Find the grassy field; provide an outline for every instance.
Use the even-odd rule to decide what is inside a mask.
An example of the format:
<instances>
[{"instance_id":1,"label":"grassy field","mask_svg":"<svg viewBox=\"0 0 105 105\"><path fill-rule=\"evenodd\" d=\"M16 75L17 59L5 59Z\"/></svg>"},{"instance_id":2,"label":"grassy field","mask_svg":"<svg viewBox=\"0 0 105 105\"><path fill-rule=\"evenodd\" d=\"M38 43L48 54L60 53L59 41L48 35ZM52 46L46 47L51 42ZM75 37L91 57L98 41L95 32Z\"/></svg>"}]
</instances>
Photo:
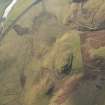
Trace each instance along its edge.
<instances>
[{"instance_id":1,"label":"grassy field","mask_svg":"<svg viewBox=\"0 0 105 105\"><path fill-rule=\"evenodd\" d=\"M51 8L47 7L44 11L42 5L42 4L35 5L16 22L15 25L19 25L18 29L11 28L4 38L1 42L0 49L0 105L58 105L104 105L104 99L105 95L104 92L105 86L104 80L102 81L100 80L104 78L104 72L96 72L92 68L88 68L93 73L91 78L91 72L90 71L90 75L86 75L87 77L84 76L84 71L81 50L80 34L85 35L87 33L76 30L79 26L75 27L70 24L66 25L62 23L63 18L70 15L65 13L60 14L66 9L67 10L65 2L60 0L53 0L46 3L45 5L51 5ZM20 0L11 12L6 22L6 27L12 23L16 18L20 14L33 2L29 0ZM90 42L90 37L86 39L86 44L82 45L87 47L87 49L91 47L92 49L93 44L99 46L99 48L95 49L88 50L94 55L98 56L100 55L104 56L105 47L100 47L100 43L95 44L95 40ZM62 70L65 64L67 64L67 59L72 56L70 55L73 54L73 63L72 70L70 74L62 74ZM29 33L19 34L19 27L22 32L25 28L29 29ZM97 34L98 38L102 34ZM91 35L90 33L87 34ZM68 3L67 6L68 8ZM54 9L53 7L54 4ZM50 10L45 10L48 9ZM54 86L54 91L53 89Z\"/></svg>"},{"instance_id":2,"label":"grassy field","mask_svg":"<svg viewBox=\"0 0 105 105\"><path fill-rule=\"evenodd\" d=\"M5 27L8 27L16 18L18 16L32 3L32 1L28 0L19 0L12 10L8 16L7 20L5 22Z\"/></svg>"}]
</instances>

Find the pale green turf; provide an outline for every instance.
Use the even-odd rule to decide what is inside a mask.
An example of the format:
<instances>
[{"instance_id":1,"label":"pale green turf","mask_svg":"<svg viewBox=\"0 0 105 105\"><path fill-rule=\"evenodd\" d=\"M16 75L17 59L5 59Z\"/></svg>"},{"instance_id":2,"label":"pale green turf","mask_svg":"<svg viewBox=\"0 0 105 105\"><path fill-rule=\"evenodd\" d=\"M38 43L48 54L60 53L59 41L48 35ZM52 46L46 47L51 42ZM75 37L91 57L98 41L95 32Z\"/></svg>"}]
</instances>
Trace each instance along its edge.
<instances>
[{"instance_id":1,"label":"pale green turf","mask_svg":"<svg viewBox=\"0 0 105 105\"><path fill-rule=\"evenodd\" d=\"M32 5L32 1L30 0L19 0L12 10L10 14L8 16L7 20L5 22L5 28L9 26L16 18L18 15L19 17L19 13L20 15L31 3Z\"/></svg>"}]
</instances>

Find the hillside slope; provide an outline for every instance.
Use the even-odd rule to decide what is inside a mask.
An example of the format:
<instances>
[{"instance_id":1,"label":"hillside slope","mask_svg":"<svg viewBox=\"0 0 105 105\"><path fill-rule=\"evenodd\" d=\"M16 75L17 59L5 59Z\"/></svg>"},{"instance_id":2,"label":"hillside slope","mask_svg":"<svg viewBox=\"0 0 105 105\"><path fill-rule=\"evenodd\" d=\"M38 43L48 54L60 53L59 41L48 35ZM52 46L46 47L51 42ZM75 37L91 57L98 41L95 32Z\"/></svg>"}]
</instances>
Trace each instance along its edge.
<instances>
[{"instance_id":1,"label":"hillside slope","mask_svg":"<svg viewBox=\"0 0 105 105\"><path fill-rule=\"evenodd\" d=\"M104 25L105 20L104 16L105 4L105 0L87 0L81 5L82 2L74 2L70 0L44 0L36 5L34 5L30 8L19 18L15 21L15 25L11 23L31 4L30 0L20 0L9 16L4 28L7 29L10 24L11 26L5 34L3 38L0 42L0 105L105 105L105 100L104 102L105 94L105 23Z\"/></svg>"}]
</instances>

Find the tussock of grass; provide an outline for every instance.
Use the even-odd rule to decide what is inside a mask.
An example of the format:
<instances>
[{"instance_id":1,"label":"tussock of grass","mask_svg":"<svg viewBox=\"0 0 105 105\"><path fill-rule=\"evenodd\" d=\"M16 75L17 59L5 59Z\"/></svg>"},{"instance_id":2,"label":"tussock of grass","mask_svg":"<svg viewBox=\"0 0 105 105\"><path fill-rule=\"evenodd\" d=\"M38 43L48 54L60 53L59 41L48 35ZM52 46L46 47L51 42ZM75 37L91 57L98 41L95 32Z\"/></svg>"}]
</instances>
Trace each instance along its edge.
<instances>
[{"instance_id":1,"label":"tussock of grass","mask_svg":"<svg viewBox=\"0 0 105 105\"><path fill-rule=\"evenodd\" d=\"M44 64L45 66L50 67L52 68L50 69L54 69L55 66L56 69L60 69L63 64L65 64L65 61L68 56L73 53L74 57L73 65L73 69L81 69L82 67L82 63L81 54L80 45L79 32L74 30L75 31L71 31L67 33L66 33L60 38L57 40L56 41L56 42L49 53L45 56L46 60L45 58Z\"/></svg>"},{"instance_id":2,"label":"tussock of grass","mask_svg":"<svg viewBox=\"0 0 105 105\"><path fill-rule=\"evenodd\" d=\"M91 52L94 54L92 55L99 56L105 57L105 47L100 47L100 48L92 50Z\"/></svg>"}]
</instances>

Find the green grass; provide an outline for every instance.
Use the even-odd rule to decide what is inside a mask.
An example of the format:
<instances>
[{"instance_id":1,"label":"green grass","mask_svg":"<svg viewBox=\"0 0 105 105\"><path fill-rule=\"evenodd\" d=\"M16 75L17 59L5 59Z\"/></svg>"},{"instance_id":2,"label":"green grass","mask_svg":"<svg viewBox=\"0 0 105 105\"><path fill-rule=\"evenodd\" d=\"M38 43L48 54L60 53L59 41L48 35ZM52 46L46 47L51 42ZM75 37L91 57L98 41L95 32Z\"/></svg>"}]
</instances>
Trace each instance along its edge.
<instances>
[{"instance_id":1,"label":"green grass","mask_svg":"<svg viewBox=\"0 0 105 105\"><path fill-rule=\"evenodd\" d=\"M99 56L105 57L105 47L99 47L101 48L95 49L92 51L94 55Z\"/></svg>"},{"instance_id":2,"label":"green grass","mask_svg":"<svg viewBox=\"0 0 105 105\"><path fill-rule=\"evenodd\" d=\"M54 46L53 46L51 50L45 57L46 58L44 62L44 65L52 68L50 69L53 69L53 67L56 67L56 69L61 69L62 65L64 65L66 61L65 61L68 56L73 53L74 58L73 63L73 67L74 71L79 72L79 70L81 70L83 66L82 63L81 51L80 46L80 41L79 32L75 30L71 31L67 33L63 34L61 38L58 38L58 40L56 40L56 42Z\"/></svg>"},{"instance_id":3,"label":"green grass","mask_svg":"<svg viewBox=\"0 0 105 105\"><path fill-rule=\"evenodd\" d=\"M8 27L16 18L18 16L29 6L32 2L31 0L19 0L12 10L10 14L8 16L7 20L5 22L5 27Z\"/></svg>"}]
</instances>

